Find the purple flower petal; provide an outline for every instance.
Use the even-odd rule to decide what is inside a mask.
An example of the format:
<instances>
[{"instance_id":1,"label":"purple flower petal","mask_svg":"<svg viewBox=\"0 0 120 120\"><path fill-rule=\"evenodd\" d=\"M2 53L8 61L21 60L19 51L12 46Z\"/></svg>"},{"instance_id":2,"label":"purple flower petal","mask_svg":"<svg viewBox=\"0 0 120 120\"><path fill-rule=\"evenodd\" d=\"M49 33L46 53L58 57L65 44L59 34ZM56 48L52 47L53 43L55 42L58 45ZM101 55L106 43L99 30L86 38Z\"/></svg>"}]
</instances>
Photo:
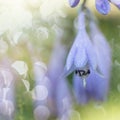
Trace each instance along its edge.
<instances>
[{"instance_id":1,"label":"purple flower petal","mask_svg":"<svg viewBox=\"0 0 120 120\"><path fill-rule=\"evenodd\" d=\"M89 100L84 87L83 84L81 77L77 76L79 75L74 75L73 81L74 91L75 97L78 103L82 104L86 104L88 101Z\"/></svg>"},{"instance_id":2,"label":"purple flower petal","mask_svg":"<svg viewBox=\"0 0 120 120\"><path fill-rule=\"evenodd\" d=\"M74 82L74 91L76 99L78 102L78 103L82 104L86 104L90 99L94 99L96 101L102 101L106 100L107 95L109 86L109 81L105 79L98 75L95 71L91 70L91 71L90 75L86 78L86 87L83 86L83 82L81 78L82 77L80 77L76 75L74 75L73 82L74 80L73 84Z\"/></svg>"},{"instance_id":3,"label":"purple flower petal","mask_svg":"<svg viewBox=\"0 0 120 120\"><path fill-rule=\"evenodd\" d=\"M103 34L101 33L97 26L94 22L91 22L90 24L91 36L92 42L93 40L94 47L97 57L98 66L100 70L105 77L109 78L110 74L111 62L111 50L109 45ZM107 59L104 59L105 58Z\"/></svg>"},{"instance_id":4,"label":"purple flower petal","mask_svg":"<svg viewBox=\"0 0 120 120\"><path fill-rule=\"evenodd\" d=\"M71 7L76 7L78 4L80 0L69 0L69 3Z\"/></svg>"},{"instance_id":5,"label":"purple flower petal","mask_svg":"<svg viewBox=\"0 0 120 120\"><path fill-rule=\"evenodd\" d=\"M55 42L52 55L51 54L50 62L48 68L48 74L47 74L49 78L51 81L51 88L50 97L49 97L52 102L52 104L50 108L50 110L53 114L57 114L59 118L60 118L66 114L67 114L68 111L72 109L72 104L70 92L68 87L67 80L63 78L59 78L62 73L62 72L64 68L64 58L66 53L65 49L62 45L60 40L62 39L57 38L57 40ZM71 62L70 62L70 64L73 63ZM71 59L69 60L71 61ZM69 66L71 67L71 65Z\"/></svg>"},{"instance_id":6,"label":"purple flower petal","mask_svg":"<svg viewBox=\"0 0 120 120\"><path fill-rule=\"evenodd\" d=\"M77 51L74 62L76 68L81 68L85 66L86 65L88 61L87 56L85 52L86 52L84 48L79 48Z\"/></svg>"},{"instance_id":7,"label":"purple flower petal","mask_svg":"<svg viewBox=\"0 0 120 120\"><path fill-rule=\"evenodd\" d=\"M72 47L69 53L67 58L65 67L65 71L67 74L67 75L74 71L74 70L79 69L83 69L87 67L88 67L89 70L89 66L90 67L95 70L96 70L97 66L96 57L96 53L94 51L92 43L90 40L88 35L86 31L85 24L85 16L84 12L81 12L78 19L79 23L78 22L79 26L78 30L79 30L74 42Z\"/></svg>"},{"instance_id":8,"label":"purple flower petal","mask_svg":"<svg viewBox=\"0 0 120 120\"><path fill-rule=\"evenodd\" d=\"M85 24L85 16L84 12L81 12L78 19L79 31L78 35L79 33L78 43L77 41L78 47L78 49L82 48L80 49L85 49L87 58L88 60L88 64L94 69L96 69L97 64L96 61L96 57L93 47L92 42L90 40L88 35L86 31ZM82 60L82 55L81 58Z\"/></svg>"},{"instance_id":9,"label":"purple flower petal","mask_svg":"<svg viewBox=\"0 0 120 120\"><path fill-rule=\"evenodd\" d=\"M96 8L100 13L105 15L109 13L110 9L110 5L108 0L96 0Z\"/></svg>"},{"instance_id":10,"label":"purple flower petal","mask_svg":"<svg viewBox=\"0 0 120 120\"><path fill-rule=\"evenodd\" d=\"M109 80L106 79L100 76L94 71L91 70L91 74L88 76L87 81L87 87L86 88L88 96L89 96L95 100L99 101L103 101L106 100L107 95L109 86Z\"/></svg>"},{"instance_id":11,"label":"purple flower petal","mask_svg":"<svg viewBox=\"0 0 120 120\"><path fill-rule=\"evenodd\" d=\"M120 9L120 0L110 0L111 4L112 3Z\"/></svg>"},{"instance_id":12,"label":"purple flower petal","mask_svg":"<svg viewBox=\"0 0 120 120\"><path fill-rule=\"evenodd\" d=\"M72 67L74 59L75 53L76 55L76 45L74 43L68 55L66 63L66 69L67 71Z\"/></svg>"},{"instance_id":13,"label":"purple flower petal","mask_svg":"<svg viewBox=\"0 0 120 120\"><path fill-rule=\"evenodd\" d=\"M88 63L90 67L91 66L92 69L95 70L96 70L97 67L96 54L94 50L93 45L89 38L88 34L86 32L84 33L85 35L84 34L85 38L84 36L85 43L86 47L85 45L86 49L86 51L88 59Z\"/></svg>"}]
</instances>

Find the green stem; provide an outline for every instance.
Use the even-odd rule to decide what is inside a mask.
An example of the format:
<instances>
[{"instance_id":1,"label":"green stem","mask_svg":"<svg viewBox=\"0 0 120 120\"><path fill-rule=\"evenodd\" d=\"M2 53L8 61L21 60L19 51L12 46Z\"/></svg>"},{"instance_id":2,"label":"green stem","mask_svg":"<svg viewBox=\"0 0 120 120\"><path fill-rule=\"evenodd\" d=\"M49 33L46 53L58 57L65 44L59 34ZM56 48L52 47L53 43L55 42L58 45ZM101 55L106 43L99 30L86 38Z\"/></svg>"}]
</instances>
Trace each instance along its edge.
<instances>
[{"instance_id":1,"label":"green stem","mask_svg":"<svg viewBox=\"0 0 120 120\"><path fill-rule=\"evenodd\" d=\"M85 8L85 3L86 5L87 0L84 0L82 4L82 8Z\"/></svg>"}]
</instances>

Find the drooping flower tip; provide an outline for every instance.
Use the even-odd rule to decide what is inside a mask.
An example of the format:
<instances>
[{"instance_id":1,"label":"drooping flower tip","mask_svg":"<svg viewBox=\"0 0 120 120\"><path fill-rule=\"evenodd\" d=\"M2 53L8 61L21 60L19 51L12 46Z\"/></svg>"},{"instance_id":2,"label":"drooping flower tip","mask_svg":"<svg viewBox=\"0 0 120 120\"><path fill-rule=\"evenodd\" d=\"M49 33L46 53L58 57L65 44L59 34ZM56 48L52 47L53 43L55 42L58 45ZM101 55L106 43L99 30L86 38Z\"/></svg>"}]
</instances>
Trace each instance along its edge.
<instances>
[{"instance_id":1,"label":"drooping flower tip","mask_svg":"<svg viewBox=\"0 0 120 120\"><path fill-rule=\"evenodd\" d=\"M104 15L107 15L109 13L110 9L110 4L108 0L96 0L96 8L98 11L100 13Z\"/></svg>"},{"instance_id":2,"label":"drooping flower tip","mask_svg":"<svg viewBox=\"0 0 120 120\"><path fill-rule=\"evenodd\" d=\"M76 7L79 3L80 0L69 0L69 5L72 7Z\"/></svg>"}]
</instances>

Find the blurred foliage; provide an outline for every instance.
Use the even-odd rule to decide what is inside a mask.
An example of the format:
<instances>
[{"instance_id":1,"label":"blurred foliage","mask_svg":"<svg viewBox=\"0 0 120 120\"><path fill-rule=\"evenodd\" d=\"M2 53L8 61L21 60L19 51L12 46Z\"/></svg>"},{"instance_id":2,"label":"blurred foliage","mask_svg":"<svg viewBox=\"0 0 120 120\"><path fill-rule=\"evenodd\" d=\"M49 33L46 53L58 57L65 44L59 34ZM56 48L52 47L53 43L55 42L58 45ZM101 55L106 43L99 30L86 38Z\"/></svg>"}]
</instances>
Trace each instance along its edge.
<instances>
[{"instance_id":1,"label":"blurred foliage","mask_svg":"<svg viewBox=\"0 0 120 120\"><path fill-rule=\"evenodd\" d=\"M69 8L66 11L68 15L64 18L59 17L59 22L54 23L54 21L47 22L41 19L37 12L38 8L27 7L29 8L27 9L31 9L33 16L33 23L32 21L33 27L28 30L29 29L25 29L22 31L26 34L19 39L21 39L15 46L11 46L11 44L6 40L7 38L6 33L2 36L4 40L8 43L9 48L8 46L7 54L4 54L0 55L1 60L5 57L10 57L12 62L16 61L17 60L22 60L26 62L28 66L28 73L26 78L30 83L30 90L32 90L35 84L33 72L33 59L41 60L48 64L52 51L54 40L55 42L55 36L54 31L52 28L54 24L58 24L58 27L62 28L64 33L62 38L62 42L66 47L68 52L69 50L71 45L72 45L76 32L74 28L74 19L77 15L76 13L76 9L73 10ZM105 103L97 103L91 102L87 105L83 106L77 105L74 106L76 111L78 111L80 115L79 119L76 118L74 113L70 120L80 120L78 119L85 120L119 120L120 118L120 113L119 115L120 107L120 73L120 53L119 55L120 49L120 17L118 16L107 16L97 15L97 17L99 21L99 26L101 30L108 40L111 46L112 50L112 57L113 61L111 74L110 89L109 93L108 98ZM15 87L16 109L15 120L34 120L33 112L34 108L32 99L29 93L26 93L25 87L21 81L22 77L18 77L16 82L15 83ZM45 36L38 31L42 24L44 26L43 27L47 28L47 33L45 33ZM70 75L69 78L69 82L72 83L72 80ZM48 34L48 37L44 38L47 34Z\"/></svg>"}]
</instances>

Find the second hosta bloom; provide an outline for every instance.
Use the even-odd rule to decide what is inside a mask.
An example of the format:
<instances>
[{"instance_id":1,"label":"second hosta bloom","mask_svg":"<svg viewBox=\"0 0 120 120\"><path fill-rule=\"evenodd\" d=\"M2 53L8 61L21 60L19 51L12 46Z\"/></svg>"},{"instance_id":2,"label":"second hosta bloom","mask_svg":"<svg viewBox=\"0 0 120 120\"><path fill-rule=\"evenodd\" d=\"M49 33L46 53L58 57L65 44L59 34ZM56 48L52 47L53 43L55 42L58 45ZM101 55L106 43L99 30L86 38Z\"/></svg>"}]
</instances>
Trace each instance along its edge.
<instances>
[{"instance_id":1,"label":"second hosta bloom","mask_svg":"<svg viewBox=\"0 0 120 120\"><path fill-rule=\"evenodd\" d=\"M51 105L50 110L53 114L57 114L57 115L59 119L60 120L69 120L69 111L73 110L72 109L72 99L71 94L69 90L69 85L68 87L67 79L63 78L58 79L60 78L59 77L62 72L64 68L64 57L66 53L64 46L63 47L61 43L62 33L60 36L60 32L57 32L56 37L55 46L54 44L53 52L50 59L50 63L49 63L47 76L48 76L51 82L51 88L50 97L50 101L52 101L52 107Z\"/></svg>"}]
</instances>

